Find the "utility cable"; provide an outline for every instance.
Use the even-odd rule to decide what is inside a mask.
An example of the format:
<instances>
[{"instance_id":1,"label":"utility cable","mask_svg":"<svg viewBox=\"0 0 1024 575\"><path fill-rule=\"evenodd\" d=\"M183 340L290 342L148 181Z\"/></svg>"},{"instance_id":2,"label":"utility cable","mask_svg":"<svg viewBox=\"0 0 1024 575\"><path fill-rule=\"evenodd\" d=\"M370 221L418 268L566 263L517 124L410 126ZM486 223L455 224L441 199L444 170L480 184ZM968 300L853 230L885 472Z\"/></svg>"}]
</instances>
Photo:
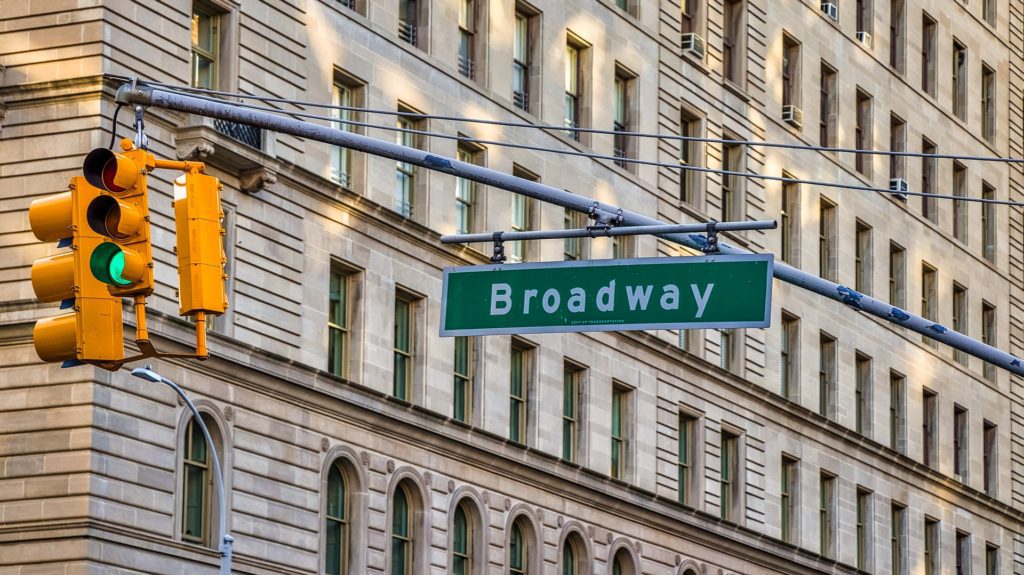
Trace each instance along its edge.
<instances>
[{"instance_id":1,"label":"utility cable","mask_svg":"<svg viewBox=\"0 0 1024 575\"><path fill-rule=\"evenodd\" d=\"M686 171L715 174L803 185L820 186L856 191L924 197L948 200L1021 207L1024 203L1007 200L907 191L898 191L867 186L761 174L646 160L540 146L474 138L399 127L347 120L307 112L287 111L238 102L228 103L243 108L286 115L296 118L316 119L353 126L398 132L483 145L488 145L611 161L617 163L630 163ZM193 96L205 100L223 102L215 98Z\"/></svg>"},{"instance_id":2,"label":"utility cable","mask_svg":"<svg viewBox=\"0 0 1024 575\"><path fill-rule=\"evenodd\" d=\"M254 99L268 102L349 111L423 119L429 119L542 130L547 131L583 133L657 139L675 141L711 143L834 153L843 153L884 156L944 159L986 162L1000 162L1014 164L1024 164L1024 158L1011 158L995 156L980 156L902 151L848 148L774 142L653 133L559 126L443 115L428 114L329 104L283 98L236 93L156 82L147 81L143 84L195 93L245 99ZM113 78L129 80L126 76L111 76ZM272 109L282 113L291 113L280 109ZM236 103L245 107L252 106ZM253 108L263 110L267 108Z\"/></svg>"}]
</instances>

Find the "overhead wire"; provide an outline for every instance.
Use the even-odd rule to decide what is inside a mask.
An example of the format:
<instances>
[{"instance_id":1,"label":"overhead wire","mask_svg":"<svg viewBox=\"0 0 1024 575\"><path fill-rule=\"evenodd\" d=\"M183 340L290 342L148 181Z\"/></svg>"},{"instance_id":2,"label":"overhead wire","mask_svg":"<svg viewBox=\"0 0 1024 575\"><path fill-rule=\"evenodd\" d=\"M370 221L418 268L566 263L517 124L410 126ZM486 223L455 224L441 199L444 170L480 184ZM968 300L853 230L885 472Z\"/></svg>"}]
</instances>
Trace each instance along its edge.
<instances>
[{"instance_id":1,"label":"overhead wire","mask_svg":"<svg viewBox=\"0 0 1024 575\"><path fill-rule=\"evenodd\" d=\"M293 111L238 102L230 102L238 107L290 116L297 119L315 119L353 126L399 132L488 146L495 146L610 161L614 163L627 163L702 173L706 173L793 184L825 187L882 194L922 197L984 204L1003 205L1018 207L1024 206L1024 202L991 198L981 198L923 192L903 191L853 184L735 171L677 163L670 163L594 153L575 150L491 140L363 122L307 112ZM388 111L373 112L412 118L439 118L429 115ZM192 92L237 96L237 94L196 88L190 88ZM286 99L267 97L256 97L264 100L295 103ZM565 132L568 128L541 125L545 128ZM214 101L224 101L217 98L202 96L192 96L202 99ZM179 87L153 82L145 84L174 88ZM735 140L719 140L726 143L739 144L744 142ZM622 132L597 131L612 134L623 134ZM357 111L368 111L357 107ZM538 125L524 124L533 127Z\"/></svg>"},{"instance_id":2,"label":"overhead wire","mask_svg":"<svg viewBox=\"0 0 1024 575\"><path fill-rule=\"evenodd\" d=\"M519 122L411 112L329 104L317 102L206 89L158 82L147 81L143 84L196 93L295 105L422 119L429 119L552 131L612 135L641 138L750 146L757 147L865 155L942 159L1019 164L1024 164L1024 158L1015 158L996 156L985 156L890 150L866 149L821 146L775 142L694 136L645 132L608 130L604 129L558 126L539 123ZM281 113L290 113L286 110L272 108ZM110 76L126 80L126 76Z\"/></svg>"}]
</instances>

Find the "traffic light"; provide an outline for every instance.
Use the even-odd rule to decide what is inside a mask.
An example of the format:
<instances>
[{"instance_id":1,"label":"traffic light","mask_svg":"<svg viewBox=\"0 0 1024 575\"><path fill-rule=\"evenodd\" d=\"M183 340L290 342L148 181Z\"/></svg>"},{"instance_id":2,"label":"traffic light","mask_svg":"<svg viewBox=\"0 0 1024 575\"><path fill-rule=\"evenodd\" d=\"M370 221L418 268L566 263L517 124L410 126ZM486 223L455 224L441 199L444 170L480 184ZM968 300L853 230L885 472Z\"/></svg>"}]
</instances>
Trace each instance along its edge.
<instances>
[{"instance_id":1,"label":"traffic light","mask_svg":"<svg viewBox=\"0 0 1024 575\"><path fill-rule=\"evenodd\" d=\"M62 368L85 362L110 365L124 357L121 299L109 293L105 284L95 279L89 271L89 259L103 241L85 225L87 206L102 194L80 177L73 177L67 192L35 200L29 207L30 227L37 238L43 241L58 241L58 247L70 247L71 251L39 259L32 264L31 281L37 298L44 302L62 302L59 309L72 311L38 321L33 331L33 341L38 355L45 362L63 362Z\"/></svg>"},{"instance_id":2,"label":"traffic light","mask_svg":"<svg viewBox=\"0 0 1024 575\"><path fill-rule=\"evenodd\" d=\"M205 319L205 314L222 315L227 307L225 284L226 278L224 268L226 259L223 246L224 230L222 226L223 214L220 197L221 184L217 178L193 171L189 171L174 181L174 206L176 229L176 249L178 260L180 315L197 315L196 320Z\"/></svg>"},{"instance_id":3,"label":"traffic light","mask_svg":"<svg viewBox=\"0 0 1024 575\"><path fill-rule=\"evenodd\" d=\"M130 140L122 140L122 153L117 153L105 148L98 148L89 153L84 161L83 172L88 183L103 191L87 203L86 218L89 228L104 239L90 255L89 268L94 277L108 286L110 294L120 296L149 296L153 291L154 285L146 174L155 164L155 157L145 150L133 149Z\"/></svg>"}]
</instances>

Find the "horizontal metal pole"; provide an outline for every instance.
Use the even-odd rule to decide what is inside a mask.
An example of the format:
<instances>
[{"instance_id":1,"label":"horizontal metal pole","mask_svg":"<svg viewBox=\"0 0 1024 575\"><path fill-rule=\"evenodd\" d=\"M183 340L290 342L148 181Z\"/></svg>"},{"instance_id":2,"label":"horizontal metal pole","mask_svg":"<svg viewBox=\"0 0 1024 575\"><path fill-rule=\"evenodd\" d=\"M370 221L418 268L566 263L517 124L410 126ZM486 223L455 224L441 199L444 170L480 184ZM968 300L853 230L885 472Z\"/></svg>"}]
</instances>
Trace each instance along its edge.
<instances>
[{"instance_id":1,"label":"horizontal metal pole","mask_svg":"<svg viewBox=\"0 0 1024 575\"><path fill-rule=\"evenodd\" d=\"M441 237L441 242L446 244L465 243L492 242L496 240L503 241L608 237L638 235L655 235L675 233L707 232L709 224L664 224L654 225L583 228L579 229L491 232L445 235ZM732 231L776 229L778 223L773 220L764 220L760 221L732 222L713 222L716 232Z\"/></svg>"},{"instance_id":2,"label":"horizontal metal pole","mask_svg":"<svg viewBox=\"0 0 1024 575\"><path fill-rule=\"evenodd\" d=\"M663 223L651 217L597 201L560 189L520 178L491 169L357 134L266 112L238 107L228 102L197 97L140 84L133 88L129 83L121 87L117 95L117 103L145 105L231 121L343 147L446 173L585 213L595 210L602 217L619 216L621 224L630 226L659 225ZM777 260L774 265L774 277L914 331L1019 375L1024 375L1024 368L1018 358L918 315L913 314L885 302L795 268ZM658 234L663 239L702 251L709 241L703 234L693 232ZM753 252L720 243L719 254L749 254Z\"/></svg>"}]
</instances>

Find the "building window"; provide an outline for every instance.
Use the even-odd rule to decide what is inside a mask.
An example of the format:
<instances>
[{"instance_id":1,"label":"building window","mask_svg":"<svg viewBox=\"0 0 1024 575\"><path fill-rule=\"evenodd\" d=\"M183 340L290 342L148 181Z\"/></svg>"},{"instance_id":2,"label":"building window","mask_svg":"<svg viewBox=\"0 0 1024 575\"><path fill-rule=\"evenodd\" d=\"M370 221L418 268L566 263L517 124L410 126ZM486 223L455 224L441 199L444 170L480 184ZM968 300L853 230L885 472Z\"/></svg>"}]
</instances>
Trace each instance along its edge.
<instances>
[{"instance_id":1,"label":"building window","mask_svg":"<svg viewBox=\"0 0 1024 575\"><path fill-rule=\"evenodd\" d=\"M982 342L987 345L995 347L996 343L995 323L996 321L995 307L987 302L982 301ZM995 366L988 362L984 362L983 367L983 376L990 381L995 381Z\"/></svg>"},{"instance_id":2,"label":"building window","mask_svg":"<svg viewBox=\"0 0 1024 575\"><path fill-rule=\"evenodd\" d=\"M926 516L924 527L924 575L939 575L940 571L940 521Z\"/></svg>"},{"instance_id":3,"label":"building window","mask_svg":"<svg viewBox=\"0 0 1024 575\"><path fill-rule=\"evenodd\" d=\"M906 148L906 122L901 118L892 113L890 120L890 150L894 152L901 153L905 152ZM889 175L890 179L906 179L905 161L905 157L897 154L893 154L889 156Z\"/></svg>"},{"instance_id":4,"label":"building window","mask_svg":"<svg viewBox=\"0 0 1024 575\"><path fill-rule=\"evenodd\" d=\"M327 490L327 505L325 515L325 555L324 572L328 575L340 575L350 572L348 563L349 551L348 547L350 522L347 484L344 472L339 463L334 463L328 471Z\"/></svg>"},{"instance_id":5,"label":"building window","mask_svg":"<svg viewBox=\"0 0 1024 575\"><path fill-rule=\"evenodd\" d=\"M989 25L994 27L996 26L997 8L997 0L982 0L982 15L984 19Z\"/></svg>"},{"instance_id":6,"label":"building window","mask_svg":"<svg viewBox=\"0 0 1024 575\"><path fill-rule=\"evenodd\" d=\"M398 35L400 40L424 50L428 45L426 35L429 18L429 2L425 0L399 0L399 24Z\"/></svg>"},{"instance_id":7,"label":"building window","mask_svg":"<svg viewBox=\"0 0 1024 575\"><path fill-rule=\"evenodd\" d=\"M836 362L837 344L836 339L822 331L820 335L819 352L819 414L833 420L835 416L834 404L837 384L836 379Z\"/></svg>"},{"instance_id":8,"label":"building window","mask_svg":"<svg viewBox=\"0 0 1024 575\"><path fill-rule=\"evenodd\" d=\"M922 70L921 87L924 92L935 99L937 90L936 73L936 60L937 26L936 21L926 13L922 13L922 51L921 62Z\"/></svg>"},{"instance_id":9,"label":"building window","mask_svg":"<svg viewBox=\"0 0 1024 575\"><path fill-rule=\"evenodd\" d=\"M612 255L613 259L627 259L636 257L636 251L635 236L612 236Z\"/></svg>"},{"instance_id":10,"label":"building window","mask_svg":"<svg viewBox=\"0 0 1024 575\"><path fill-rule=\"evenodd\" d=\"M856 27L859 39L863 44L869 47L871 46L871 35L873 32L873 8L871 0L856 0Z\"/></svg>"},{"instance_id":11,"label":"building window","mask_svg":"<svg viewBox=\"0 0 1024 575\"><path fill-rule=\"evenodd\" d=\"M990 544L986 544L985 565L986 575L997 575L999 572L999 547Z\"/></svg>"},{"instance_id":12,"label":"building window","mask_svg":"<svg viewBox=\"0 0 1024 575\"><path fill-rule=\"evenodd\" d=\"M872 429L872 389L873 385L872 370L872 358L857 352L855 359L855 430L862 435L870 437Z\"/></svg>"},{"instance_id":13,"label":"building window","mask_svg":"<svg viewBox=\"0 0 1024 575\"><path fill-rule=\"evenodd\" d=\"M866 224L858 220L856 223L855 252L855 290L866 295L871 295L872 273L873 264L872 251L872 228Z\"/></svg>"},{"instance_id":14,"label":"building window","mask_svg":"<svg viewBox=\"0 0 1024 575\"><path fill-rule=\"evenodd\" d=\"M934 469L938 466L937 450L938 444L938 411L939 403L937 393L924 388L922 401L923 409L922 425L923 443L923 464Z\"/></svg>"},{"instance_id":15,"label":"building window","mask_svg":"<svg viewBox=\"0 0 1024 575\"><path fill-rule=\"evenodd\" d=\"M780 508L781 518L780 527L782 540L788 543L794 543L799 532L797 528L798 510L797 490L799 485L798 474L799 461L784 454L781 463L780 486Z\"/></svg>"},{"instance_id":16,"label":"building window","mask_svg":"<svg viewBox=\"0 0 1024 575\"><path fill-rule=\"evenodd\" d=\"M693 206L699 206L701 186L704 177L702 172L685 169L689 166L700 167L704 166L704 143L698 140L703 137L703 122L700 116L684 108L680 111L680 134L682 138L680 142L680 201Z\"/></svg>"},{"instance_id":17,"label":"building window","mask_svg":"<svg viewBox=\"0 0 1024 575\"><path fill-rule=\"evenodd\" d=\"M476 75L476 55L478 51L476 38L477 22L477 11L476 0L459 0L459 42L458 67L460 74L473 80Z\"/></svg>"},{"instance_id":18,"label":"building window","mask_svg":"<svg viewBox=\"0 0 1024 575\"><path fill-rule=\"evenodd\" d=\"M526 575L530 572L529 568L531 563L529 544L522 521L522 519L515 519L509 532L509 575Z\"/></svg>"},{"instance_id":19,"label":"building window","mask_svg":"<svg viewBox=\"0 0 1024 575\"><path fill-rule=\"evenodd\" d=\"M400 484L395 490L392 497L391 549L391 564L390 575L413 575L414 552L414 536L413 519L414 515L407 487Z\"/></svg>"},{"instance_id":20,"label":"building window","mask_svg":"<svg viewBox=\"0 0 1024 575\"><path fill-rule=\"evenodd\" d=\"M625 481L628 458L628 437L630 426L630 401L631 393L629 389L617 383L613 383L611 407L611 478Z\"/></svg>"},{"instance_id":21,"label":"building window","mask_svg":"<svg viewBox=\"0 0 1024 575\"><path fill-rule=\"evenodd\" d=\"M698 484L695 482L696 450L697 442L698 418L686 413L680 413L678 419L677 481L678 495L678 501L684 505L693 506L695 498L694 492Z\"/></svg>"},{"instance_id":22,"label":"building window","mask_svg":"<svg viewBox=\"0 0 1024 575\"><path fill-rule=\"evenodd\" d=\"M532 349L521 342L513 339L511 347L510 368L510 413L509 440L525 445L527 436L527 417L528 397L532 367L531 363Z\"/></svg>"},{"instance_id":23,"label":"building window","mask_svg":"<svg viewBox=\"0 0 1024 575\"><path fill-rule=\"evenodd\" d=\"M191 55L191 86L211 90L219 89L219 72L221 21L220 15L204 3L193 2L191 33L192 40Z\"/></svg>"},{"instance_id":24,"label":"building window","mask_svg":"<svg viewBox=\"0 0 1024 575\"><path fill-rule=\"evenodd\" d=\"M982 135L985 140L993 144L995 143L996 117L996 84L995 86L996 78L994 70L983 64L982 71L981 103L982 111Z\"/></svg>"},{"instance_id":25,"label":"building window","mask_svg":"<svg viewBox=\"0 0 1024 575\"><path fill-rule=\"evenodd\" d=\"M890 242L889 257L889 302L894 306L901 308L906 308L906 292L905 249L897 244Z\"/></svg>"},{"instance_id":26,"label":"building window","mask_svg":"<svg viewBox=\"0 0 1024 575\"><path fill-rule=\"evenodd\" d=\"M981 210L982 240L983 241L982 254L985 259L990 262L995 262L996 244L996 218L995 205L991 201L995 199L995 188L986 182L982 182L982 199L990 202L982 203Z\"/></svg>"},{"instance_id":27,"label":"building window","mask_svg":"<svg viewBox=\"0 0 1024 575\"><path fill-rule=\"evenodd\" d=\"M856 96L855 148L859 150L873 150L872 112L873 98L858 88ZM855 160L856 171L869 178L872 174L873 155L867 154L857 154Z\"/></svg>"},{"instance_id":28,"label":"building window","mask_svg":"<svg viewBox=\"0 0 1024 575\"><path fill-rule=\"evenodd\" d=\"M451 547L452 575L470 575L473 570L473 541L470 516L466 509L465 502L456 506L452 522Z\"/></svg>"},{"instance_id":29,"label":"building window","mask_svg":"<svg viewBox=\"0 0 1024 575\"><path fill-rule=\"evenodd\" d=\"M616 64L614 86L615 95L613 126L614 133L613 154L616 158L635 158L634 139L624 134L635 130L635 121L636 75ZM635 164L616 159L616 165L631 171L635 170Z\"/></svg>"},{"instance_id":30,"label":"building window","mask_svg":"<svg viewBox=\"0 0 1024 575\"><path fill-rule=\"evenodd\" d=\"M565 363L563 367L563 402L562 425L562 458L568 461L576 463L578 459L580 428L580 402L581 386L584 370L575 364Z\"/></svg>"},{"instance_id":31,"label":"building window","mask_svg":"<svg viewBox=\"0 0 1024 575\"><path fill-rule=\"evenodd\" d=\"M393 397L405 401L410 401L414 367L415 347L415 315L417 303L413 295L400 291L395 294L394 307L394 338Z\"/></svg>"},{"instance_id":32,"label":"building window","mask_svg":"<svg viewBox=\"0 0 1024 575\"><path fill-rule=\"evenodd\" d=\"M934 322L938 322L937 297L937 270L926 263L922 263L922 270L921 297L921 315L926 319ZM934 347L935 344L933 339L924 336L924 342Z\"/></svg>"},{"instance_id":33,"label":"building window","mask_svg":"<svg viewBox=\"0 0 1024 575\"><path fill-rule=\"evenodd\" d=\"M720 515L721 519L735 522L739 522L739 511L741 504L741 490L739 440L739 434L723 429L720 438L721 451L720 456Z\"/></svg>"},{"instance_id":34,"label":"building window","mask_svg":"<svg viewBox=\"0 0 1024 575\"><path fill-rule=\"evenodd\" d=\"M872 502L873 492L858 486L856 493L856 566L861 571L870 571L872 544Z\"/></svg>"},{"instance_id":35,"label":"building window","mask_svg":"<svg viewBox=\"0 0 1024 575\"><path fill-rule=\"evenodd\" d=\"M937 146L926 138L922 138L922 143L922 171L921 175L922 181L922 193L927 194L922 196L922 216L934 223L937 223L938 217L938 212L935 198L929 194L935 194L936 168L936 159L934 156L937 152Z\"/></svg>"},{"instance_id":36,"label":"building window","mask_svg":"<svg viewBox=\"0 0 1024 575\"><path fill-rule=\"evenodd\" d=\"M905 74L905 54L906 44L905 40L906 26L906 17L905 0L891 0L890 5L890 44L889 65L893 68L900 74Z\"/></svg>"},{"instance_id":37,"label":"building window","mask_svg":"<svg viewBox=\"0 0 1024 575\"><path fill-rule=\"evenodd\" d=\"M785 398L797 402L799 395L799 379L798 362L799 340L799 319L783 312L782 319L782 329L780 347L780 355L781 395Z\"/></svg>"},{"instance_id":38,"label":"building window","mask_svg":"<svg viewBox=\"0 0 1024 575\"><path fill-rule=\"evenodd\" d=\"M475 355L475 339L467 336L459 336L454 338L453 398L453 418L464 423L470 423L472 416L473 388L473 371Z\"/></svg>"},{"instance_id":39,"label":"building window","mask_svg":"<svg viewBox=\"0 0 1024 575\"><path fill-rule=\"evenodd\" d=\"M513 103L516 107L529 112L538 113L536 106L539 101L537 87L533 85L534 79L539 77L534 69L534 63L537 58L537 46L536 37L539 31L539 22L540 14L534 10L521 3L517 3L515 15L515 26L513 44Z\"/></svg>"},{"instance_id":40,"label":"building window","mask_svg":"<svg viewBox=\"0 0 1024 575\"><path fill-rule=\"evenodd\" d=\"M957 530L956 533L956 545L955 549L956 561L956 566L955 575L970 575L971 569L971 561L970 534Z\"/></svg>"},{"instance_id":41,"label":"building window","mask_svg":"<svg viewBox=\"0 0 1024 575\"><path fill-rule=\"evenodd\" d=\"M745 87L746 32L745 11L745 0L725 0L723 7L723 74L725 79L740 87Z\"/></svg>"},{"instance_id":42,"label":"building window","mask_svg":"<svg viewBox=\"0 0 1024 575\"><path fill-rule=\"evenodd\" d=\"M567 128L579 128L590 124L584 117L585 111L585 95L588 88L585 71L589 58L589 48L584 42L567 32L565 71L565 116L564 123ZM570 130L565 133L569 138L585 143L589 141L586 135L574 130Z\"/></svg>"},{"instance_id":43,"label":"building window","mask_svg":"<svg viewBox=\"0 0 1024 575\"><path fill-rule=\"evenodd\" d=\"M404 217L411 218L420 215L416 213L417 178L417 167L407 162L396 161L396 184L394 200L394 210ZM396 119L396 143L403 146L415 148L421 148L421 136L417 133L425 128L423 121L410 116L404 116L398 115ZM399 112L415 113L411 110L399 107Z\"/></svg>"},{"instance_id":44,"label":"building window","mask_svg":"<svg viewBox=\"0 0 1024 575\"><path fill-rule=\"evenodd\" d=\"M616 553L612 562L612 567L610 575L636 575L636 569L632 559L628 552L620 548Z\"/></svg>"},{"instance_id":45,"label":"building window","mask_svg":"<svg viewBox=\"0 0 1024 575\"><path fill-rule=\"evenodd\" d=\"M954 418L953 423L954 429L953 448L954 478L963 483L969 483L969 465L968 410L956 404L954 406Z\"/></svg>"},{"instance_id":46,"label":"building window","mask_svg":"<svg viewBox=\"0 0 1024 575\"><path fill-rule=\"evenodd\" d=\"M820 116L820 133L819 142L820 146L832 148L836 146L837 119L838 115L836 101L837 71L823 61L821 65L820 80L820 100L819 104Z\"/></svg>"},{"instance_id":47,"label":"building window","mask_svg":"<svg viewBox=\"0 0 1024 575\"><path fill-rule=\"evenodd\" d=\"M798 254L800 221L799 185L792 182L783 182L782 187L782 192L780 216L781 238L782 243L781 260L794 266L798 265L797 252ZM783 172L783 177L792 177Z\"/></svg>"},{"instance_id":48,"label":"building window","mask_svg":"<svg viewBox=\"0 0 1024 575\"><path fill-rule=\"evenodd\" d=\"M906 541L907 537L906 510L905 506L892 501L891 508L891 528L890 532L891 542L891 563L892 567L891 572L894 575L903 575L908 572L906 568L907 562L907 556Z\"/></svg>"},{"instance_id":49,"label":"building window","mask_svg":"<svg viewBox=\"0 0 1024 575\"><path fill-rule=\"evenodd\" d=\"M823 556L831 559L835 558L835 545L836 495L835 491L836 477L822 470L819 477L819 526L820 530L819 541L819 552Z\"/></svg>"},{"instance_id":50,"label":"building window","mask_svg":"<svg viewBox=\"0 0 1024 575\"><path fill-rule=\"evenodd\" d=\"M352 273L347 271L332 269L330 273L328 312L328 372L341 377L347 377L350 360L350 337L351 333L350 318L350 300L349 296Z\"/></svg>"},{"instance_id":51,"label":"building window","mask_svg":"<svg viewBox=\"0 0 1024 575\"><path fill-rule=\"evenodd\" d=\"M332 128L348 132L359 132L358 127L351 122L361 122L361 114L352 108L363 106L365 85L350 76L336 76L332 91L332 104L337 107L332 109ZM345 189L354 189L355 159L357 153L347 148L336 146L331 146L331 179Z\"/></svg>"},{"instance_id":52,"label":"building window","mask_svg":"<svg viewBox=\"0 0 1024 575\"><path fill-rule=\"evenodd\" d=\"M783 34L782 86L782 107L791 106L801 107L800 81L801 47L799 42L787 34Z\"/></svg>"},{"instance_id":53,"label":"building window","mask_svg":"<svg viewBox=\"0 0 1024 575\"><path fill-rule=\"evenodd\" d=\"M837 270L836 259L836 230L837 206L821 196L819 207L819 277L832 281L836 281Z\"/></svg>"},{"instance_id":54,"label":"building window","mask_svg":"<svg viewBox=\"0 0 1024 575\"><path fill-rule=\"evenodd\" d=\"M719 359L720 367L724 370L734 372L738 372L741 363L739 355L741 342L739 341L741 332L734 329L719 329Z\"/></svg>"},{"instance_id":55,"label":"building window","mask_svg":"<svg viewBox=\"0 0 1024 575\"><path fill-rule=\"evenodd\" d=\"M535 229L536 211L536 200L523 195L512 193L511 226L512 231L526 231ZM508 242L506 246L506 252L509 262L516 263L528 260L530 244L524 240L517 240L512 242ZM540 177L516 165L513 165L513 176L533 182L540 182Z\"/></svg>"},{"instance_id":56,"label":"building window","mask_svg":"<svg viewBox=\"0 0 1024 575\"><path fill-rule=\"evenodd\" d=\"M967 202L958 199L952 202L953 216L953 232L954 238L963 243L967 243L968 224L967 220L968 214ZM953 166L953 195L959 198L966 197L967 189L967 169L964 165L954 161Z\"/></svg>"},{"instance_id":57,"label":"building window","mask_svg":"<svg viewBox=\"0 0 1024 575\"><path fill-rule=\"evenodd\" d=\"M573 532L563 541L562 548L561 571L562 575L584 575L584 573L589 573L588 564L588 558L586 554L586 548L580 536L577 532Z\"/></svg>"},{"instance_id":58,"label":"building window","mask_svg":"<svg viewBox=\"0 0 1024 575\"><path fill-rule=\"evenodd\" d=\"M208 445L201 428L192 416L187 422L184 434L182 470L183 483L182 490L182 504L181 537L183 541L208 546L212 544L211 532L213 503L211 490L212 462ZM212 419L204 416L203 421L213 437L215 430Z\"/></svg>"},{"instance_id":59,"label":"building window","mask_svg":"<svg viewBox=\"0 0 1024 575\"><path fill-rule=\"evenodd\" d=\"M958 41L954 39L953 44L952 73L952 84L953 112L961 121L967 121L967 50L965 46Z\"/></svg>"},{"instance_id":60,"label":"building window","mask_svg":"<svg viewBox=\"0 0 1024 575\"><path fill-rule=\"evenodd\" d=\"M889 442L890 448L905 455L906 447L906 377L894 371L890 371L890 394L889 419L890 435Z\"/></svg>"},{"instance_id":61,"label":"building window","mask_svg":"<svg viewBox=\"0 0 1024 575\"><path fill-rule=\"evenodd\" d=\"M727 142L722 144L722 170L727 173L721 174L721 210L721 221L740 221L744 219L744 178L736 174L745 171L745 147L739 143ZM732 140L738 139L726 134L725 139Z\"/></svg>"},{"instance_id":62,"label":"building window","mask_svg":"<svg viewBox=\"0 0 1024 575\"><path fill-rule=\"evenodd\" d=\"M962 334L966 335L968 322L967 313L967 289L955 282L953 283L952 311L952 326L953 330ZM954 360L958 363L966 366L968 363L968 356L964 351L954 349Z\"/></svg>"},{"instance_id":63,"label":"building window","mask_svg":"<svg viewBox=\"0 0 1024 575\"><path fill-rule=\"evenodd\" d=\"M681 0L681 30L683 34L696 34L700 35L703 31L701 20L701 9L703 4L703 0Z\"/></svg>"},{"instance_id":64,"label":"building window","mask_svg":"<svg viewBox=\"0 0 1024 575\"><path fill-rule=\"evenodd\" d=\"M469 179L458 177L456 181L455 205L456 233L461 234L468 234L477 230L478 211L477 206L477 193L478 183ZM484 153L482 148L468 146L461 143L457 148L456 159L462 162L475 165L481 165Z\"/></svg>"},{"instance_id":65,"label":"building window","mask_svg":"<svg viewBox=\"0 0 1024 575\"><path fill-rule=\"evenodd\" d=\"M995 497L997 493L997 479L998 475L997 452L997 426L986 420L983 423L983 488L985 493L990 496Z\"/></svg>"},{"instance_id":66,"label":"building window","mask_svg":"<svg viewBox=\"0 0 1024 575\"><path fill-rule=\"evenodd\" d=\"M564 255L563 256L565 261L572 261L584 259L584 238L575 237L573 238L566 238L563 240L564 248ZM587 214L573 209L566 208L564 212L564 227L566 230L577 229L584 229L587 225Z\"/></svg>"}]
</instances>

